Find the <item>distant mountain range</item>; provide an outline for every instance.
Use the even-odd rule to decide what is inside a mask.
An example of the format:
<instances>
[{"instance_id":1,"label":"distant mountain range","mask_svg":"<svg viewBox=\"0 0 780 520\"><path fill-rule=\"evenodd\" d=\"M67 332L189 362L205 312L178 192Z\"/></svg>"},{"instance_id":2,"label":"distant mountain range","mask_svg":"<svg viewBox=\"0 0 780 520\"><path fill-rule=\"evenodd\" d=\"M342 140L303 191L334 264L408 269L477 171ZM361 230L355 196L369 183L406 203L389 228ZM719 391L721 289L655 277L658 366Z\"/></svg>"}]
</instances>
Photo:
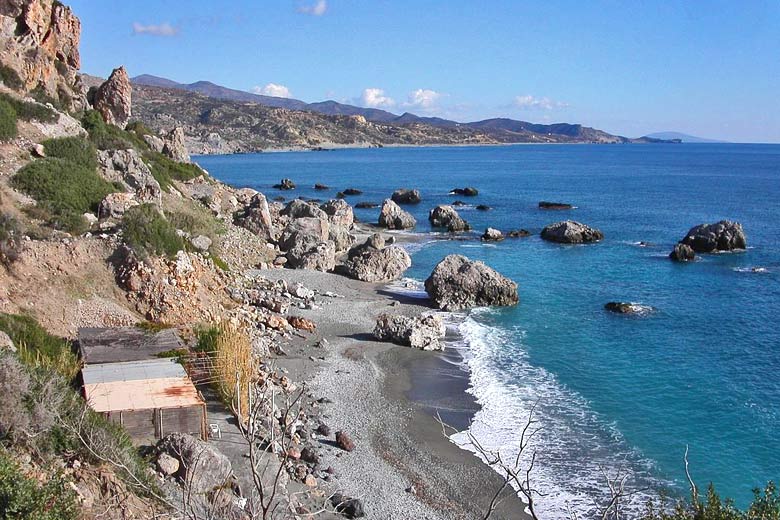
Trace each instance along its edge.
<instances>
[{"instance_id":1,"label":"distant mountain range","mask_svg":"<svg viewBox=\"0 0 780 520\"><path fill-rule=\"evenodd\" d=\"M728 141L725 141L712 139L699 137L677 132L668 131L664 132L659 132L647 135L647 137L664 140L678 141L684 143L724 143Z\"/></svg>"},{"instance_id":2,"label":"distant mountain range","mask_svg":"<svg viewBox=\"0 0 780 520\"><path fill-rule=\"evenodd\" d=\"M484 135L498 143L566 142L581 143L643 143L662 142L662 139L647 137L634 139L613 135L597 129L569 123L537 124L505 118L497 118L465 123L434 117L421 117L409 112L399 115L380 109L360 107L330 100L321 102L309 103L299 100L261 95L225 87L206 81L200 81L188 84L179 83L166 78L144 74L132 78L133 84L146 86L180 90L197 93L211 98L244 103L257 103L265 106L290 110L313 112L330 116L362 116L369 122L405 127L422 125L447 130L458 130L459 137L463 137L463 131L468 130Z\"/></svg>"}]
</instances>

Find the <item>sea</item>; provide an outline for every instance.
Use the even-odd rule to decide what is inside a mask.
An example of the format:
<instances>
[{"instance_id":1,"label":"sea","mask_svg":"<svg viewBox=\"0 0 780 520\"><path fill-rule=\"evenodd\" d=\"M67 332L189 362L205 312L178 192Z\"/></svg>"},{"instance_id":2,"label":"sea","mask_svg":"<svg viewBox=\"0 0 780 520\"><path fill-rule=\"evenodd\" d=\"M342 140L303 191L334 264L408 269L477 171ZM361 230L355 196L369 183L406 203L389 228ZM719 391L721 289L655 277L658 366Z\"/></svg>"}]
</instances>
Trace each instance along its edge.
<instances>
[{"instance_id":1,"label":"sea","mask_svg":"<svg viewBox=\"0 0 780 520\"><path fill-rule=\"evenodd\" d=\"M195 157L196 161L222 182L263 191L269 196L328 198L351 186L364 192L346 200L380 203L398 188L417 188L423 202L406 208L418 219L415 232L425 235L412 249L413 266L405 274L418 287L442 258L454 252L485 263L519 283L520 304L512 308L478 308L448 317L455 334L447 348L458 353L456 369L468 372L467 391L479 407L468 430L452 437L461 444L470 434L488 450L497 450L508 460L519 451L521 433L531 418L534 433L519 463L527 465L535 453L532 484L541 494L534 499L541 518L559 518L575 511L582 519L595 515L605 498L608 480L625 486L627 511L640 512L646 501L663 493L672 498L687 496L686 451L690 474L700 488L713 482L718 492L743 508L751 502L752 490L780 477L780 145L716 144L630 144L624 145L540 145L358 149ZM743 252L703 255L689 265L671 262L667 254L692 226L732 219L744 225L749 248ZM561 245L542 241L538 234L545 225L569 218L602 230L606 239L590 245ZM454 240L428 226L428 210L459 199L467 204L457 209L475 230ZM503 230L527 229L532 236L485 244L478 239L487 226ZM606 312L603 304L614 300L647 305L647 312L630 316ZM571 203L574 209L559 211L538 209L540 200ZM294 192L279 192L271 186L288 177L299 186ZM480 191L476 198L450 195L451 189L474 186ZM355 210L360 221L376 222L379 209ZM314 191L314 183L328 184L330 192Z\"/></svg>"}]
</instances>

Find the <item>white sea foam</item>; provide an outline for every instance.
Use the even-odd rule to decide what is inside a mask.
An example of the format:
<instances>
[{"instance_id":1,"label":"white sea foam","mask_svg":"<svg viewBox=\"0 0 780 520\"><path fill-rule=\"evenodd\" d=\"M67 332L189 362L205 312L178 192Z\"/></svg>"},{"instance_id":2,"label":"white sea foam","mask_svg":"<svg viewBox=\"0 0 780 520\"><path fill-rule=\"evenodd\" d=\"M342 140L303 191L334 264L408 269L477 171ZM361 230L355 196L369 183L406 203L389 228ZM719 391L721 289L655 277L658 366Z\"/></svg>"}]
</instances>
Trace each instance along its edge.
<instances>
[{"instance_id":1,"label":"white sea foam","mask_svg":"<svg viewBox=\"0 0 780 520\"><path fill-rule=\"evenodd\" d=\"M428 296L425 290L423 282L412 278L405 278L407 277L391 282L385 286L385 290L388 292L409 297L423 299L428 299Z\"/></svg>"},{"instance_id":2,"label":"white sea foam","mask_svg":"<svg viewBox=\"0 0 780 520\"><path fill-rule=\"evenodd\" d=\"M589 407L587 401L561 384L554 375L529 363L526 354L516 343L522 342L523 334L520 330L511 331L483 325L479 317L494 310L479 308L457 326L462 342L451 346L460 350L470 374L470 392L480 406L469 431L488 450L499 451L506 460L513 460L519 450L520 436L533 409L534 429L540 428L520 459L526 466L535 451L536 460L532 476L532 486L544 492L545 496L534 497L538 514L544 518L565 518L571 509L582 518L591 518L597 511L595 504L605 503L607 486L604 471L613 478L617 471L630 475L626 484L634 494L624 504L628 510L640 511L650 496L638 490L648 486L651 464L628 447L615 427L604 423ZM452 435L452 441L469 450L467 432Z\"/></svg>"},{"instance_id":3,"label":"white sea foam","mask_svg":"<svg viewBox=\"0 0 780 520\"><path fill-rule=\"evenodd\" d=\"M760 274L769 272L768 268L757 266L751 267L734 267L732 271L743 273L758 273Z\"/></svg>"}]
</instances>

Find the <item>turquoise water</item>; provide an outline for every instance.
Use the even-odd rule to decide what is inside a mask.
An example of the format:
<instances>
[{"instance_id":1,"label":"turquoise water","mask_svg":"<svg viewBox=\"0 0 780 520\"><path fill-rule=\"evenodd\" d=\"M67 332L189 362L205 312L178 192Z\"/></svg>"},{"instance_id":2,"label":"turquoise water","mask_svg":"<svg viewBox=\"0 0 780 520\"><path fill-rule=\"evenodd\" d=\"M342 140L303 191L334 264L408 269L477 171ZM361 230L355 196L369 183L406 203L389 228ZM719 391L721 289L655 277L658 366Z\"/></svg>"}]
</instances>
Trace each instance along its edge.
<instances>
[{"instance_id":1,"label":"turquoise water","mask_svg":"<svg viewBox=\"0 0 780 520\"><path fill-rule=\"evenodd\" d=\"M543 511L561 511L568 505L585 512L604 484L599 465L630 472L632 489L663 486L684 493L683 453L689 444L691 470L699 485L713 481L721 492L744 506L751 498L751 488L780 478L780 451L776 446L780 425L780 253L780 145L597 145L347 150L316 153L262 154L196 158L214 176L233 185L255 187L271 197L280 194L269 186L288 176L300 185L292 196L327 197L311 188L316 181L338 188L357 187L365 193L347 200L380 202L398 187L420 188L424 201L410 209L418 219L418 232L431 232L426 219L429 208L456 199L446 193L454 187L476 186L480 196L462 201L493 206L487 213L468 207L459 211L480 232L488 225L504 230L526 228L537 235L489 245L473 241L434 241L414 252L410 277L423 281L438 260L453 251L483 261L518 282L521 302L516 308L480 310L459 317L463 353L472 372L472 393L482 407L472 431L491 446L511 450L534 402L541 430L533 444L540 451L536 481L551 494L538 500ZM740 253L711 255L687 266L671 262L665 256L692 225L726 218L741 221L747 233L749 249ZM561 246L540 241L537 234L544 225L570 217L603 230L604 242L585 246ZM657 309L645 317L627 317L605 313L602 304L614 300L639 302ZM568 201L578 208L556 213L537 209L539 200ZM355 210L361 220L375 222L378 210Z\"/></svg>"}]
</instances>

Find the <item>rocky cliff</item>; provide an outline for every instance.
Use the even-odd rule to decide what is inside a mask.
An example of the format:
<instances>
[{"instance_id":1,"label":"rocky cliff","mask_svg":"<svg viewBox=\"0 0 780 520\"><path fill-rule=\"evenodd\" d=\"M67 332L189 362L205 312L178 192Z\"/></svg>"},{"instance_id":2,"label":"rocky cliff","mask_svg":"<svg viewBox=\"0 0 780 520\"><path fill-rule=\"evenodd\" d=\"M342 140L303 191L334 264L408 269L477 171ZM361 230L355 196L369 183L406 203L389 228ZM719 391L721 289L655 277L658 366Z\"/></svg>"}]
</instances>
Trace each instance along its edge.
<instances>
[{"instance_id":1,"label":"rocky cliff","mask_svg":"<svg viewBox=\"0 0 780 520\"><path fill-rule=\"evenodd\" d=\"M79 44L81 29L81 24L70 8L55 0L0 0L0 78L7 87L22 93L33 93L41 99L52 100L67 108L80 109L86 106L86 97L77 74L80 66Z\"/></svg>"}]
</instances>

